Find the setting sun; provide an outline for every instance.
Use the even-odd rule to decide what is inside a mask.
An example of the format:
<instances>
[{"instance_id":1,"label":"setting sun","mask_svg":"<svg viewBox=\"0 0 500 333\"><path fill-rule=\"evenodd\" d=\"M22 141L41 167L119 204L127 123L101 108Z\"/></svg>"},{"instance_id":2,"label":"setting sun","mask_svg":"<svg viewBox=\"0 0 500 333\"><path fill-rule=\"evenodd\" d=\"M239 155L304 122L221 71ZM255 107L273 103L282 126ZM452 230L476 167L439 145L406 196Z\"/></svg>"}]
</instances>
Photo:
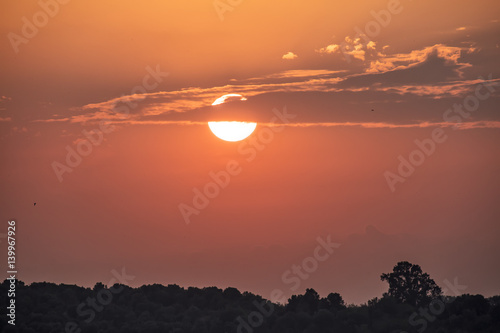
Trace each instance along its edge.
<instances>
[{"instance_id":1,"label":"setting sun","mask_svg":"<svg viewBox=\"0 0 500 333\"><path fill-rule=\"evenodd\" d=\"M252 134L257 126L257 122L247 121L237 121L233 118L232 121L209 121L208 124L210 129L214 135L223 140L231 142L235 142L243 140ZM230 105L230 112L229 117L240 117L241 115L241 108L238 107L238 103L247 101L247 98L239 94L233 93L226 94L216 99L212 104L213 107L219 108L223 105Z\"/></svg>"},{"instance_id":2,"label":"setting sun","mask_svg":"<svg viewBox=\"0 0 500 333\"><path fill-rule=\"evenodd\" d=\"M220 121L218 122L209 122L208 124L210 129L214 135L223 140L233 142L240 141L246 138L251 135L254 131L258 123L243 122L231 121Z\"/></svg>"}]
</instances>

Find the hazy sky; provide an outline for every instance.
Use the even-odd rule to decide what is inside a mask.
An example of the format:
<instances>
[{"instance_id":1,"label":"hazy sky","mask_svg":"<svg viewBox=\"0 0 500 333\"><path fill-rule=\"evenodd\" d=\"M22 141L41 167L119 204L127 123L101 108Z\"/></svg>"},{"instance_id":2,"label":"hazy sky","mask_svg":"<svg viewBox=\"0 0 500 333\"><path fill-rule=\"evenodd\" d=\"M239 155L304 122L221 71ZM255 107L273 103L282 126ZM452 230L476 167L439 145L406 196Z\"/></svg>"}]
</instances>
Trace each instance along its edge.
<instances>
[{"instance_id":1,"label":"hazy sky","mask_svg":"<svg viewBox=\"0 0 500 333\"><path fill-rule=\"evenodd\" d=\"M281 289L286 296L313 287L322 295L338 291L347 302L362 303L388 290L379 277L402 259L421 265L442 288L456 277L467 293L499 294L500 180L500 66L500 4L496 1L302 1L294 0L260 1L197 0L187 1L36 1L18 0L1 4L0 103L1 198L0 205L2 248L9 219L17 219L19 278L26 282L45 281L93 286L97 281L109 282L114 268L135 276L132 286L152 283L224 287L231 286L270 298L272 289ZM259 123L255 132L246 141L231 143L216 138L206 125L209 120L249 120ZM336 246L325 260L314 259L317 246L329 238ZM247 101L230 101L218 107L210 106L215 99L229 93L243 95Z\"/></svg>"}]
</instances>

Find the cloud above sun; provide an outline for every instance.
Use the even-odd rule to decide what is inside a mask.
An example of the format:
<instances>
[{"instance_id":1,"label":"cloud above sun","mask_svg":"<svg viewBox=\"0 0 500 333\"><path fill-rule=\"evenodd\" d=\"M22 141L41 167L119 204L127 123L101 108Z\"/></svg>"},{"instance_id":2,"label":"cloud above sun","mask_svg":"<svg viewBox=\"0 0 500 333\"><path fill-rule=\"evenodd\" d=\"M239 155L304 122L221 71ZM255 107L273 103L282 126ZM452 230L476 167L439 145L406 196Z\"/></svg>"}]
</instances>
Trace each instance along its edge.
<instances>
[{"instance_id":1,"label":"cloud above sun","mask_svg":"<svg viewBox=\"0 0 500 333\"><path fill-rule=\"evenodd\" d=\"M66 114L36 121L41 122L66 122L86 124L103 120L126 124L203 124L208 121L212 103L222 96L232 94L248 98L246 105L253 110L258 121L264 123L269 120L268 112L274 107L295 106L301 113L290 126L361 126L367 128L449 126L442 120L442 112L469 93L485 80L497 85L499 76L473 70L485 63L493 63L491 46L481 42L481 38L474 36L477 42L472 42L464 33L459 41L430 45L405 51L392 46L380 44L363 36L355 38L347 37L339 44L332 43L311 52L311 56L328 61L337 59L336 68L326 66L322 68L300 68L264 73L258 76L230 80L229 84L203 87L192 87L124 96L73 108L70 115ZM459 127L463 129L498 127L500 120L494 110L494 103L499 94L495 92L492 99L482 105L482 111ZM116 111L122 106L132 102L137 105L125 115ZM297 59L296 53L289 52L281 57L286 60ZM453 30L453 39L462 32ZM481 52L486 46L490 48L486 54ZM433 112L437 107L440 112ZM479 79L481 73L485 78Z\"/></svg>"},{"instance_id":2,"label":"cloud above sun","mask_svg":"<svg viewBox=\"0 0 500 333\"><path fill-rule=\"evenodd\" d=\"M373 73L381 73L397 69L404 69L422 63L428 59L430 55L435 55L439 58L444 59L445 61L458 66L457 70L460 72L467 67L472 66L470 64L458 61L463 53L471 53L475 51L475 48L471 47L454 47L441 44L437 44L420 50L414 50L409 53L403 54L402 53L389 55L379 51L379 57L375 60L370 61L370 65L366 72Z\"/></svg>"},{"instance_id":3,"label":"cloud above sun","mask_svg":"<svg viewBox=\"0 0 500 333\"><path fill-rule=\"evenodd\" d=\"M339 53L343 55L347 61L351 61L350 57L363 61L365 60L365 56L368 52L376 56L376 42L372 41L365 35L361 35L360 37L354 38L347 36L344 41L340 44L331 44L316 51L317 53L324 54L334 54Z\"/></svg>"},{"instance_id":4,"label":"cloud above sun","mask_svg":"<svg viewBox=\"0 0 500 333\"><path fill-rule=\"evenodd\" d=\"M298 56L292 52L289 52L285 54L282 57L282 59L287 60L293 60L297 58L298 58Z\"/></svg>"}]
</instances>

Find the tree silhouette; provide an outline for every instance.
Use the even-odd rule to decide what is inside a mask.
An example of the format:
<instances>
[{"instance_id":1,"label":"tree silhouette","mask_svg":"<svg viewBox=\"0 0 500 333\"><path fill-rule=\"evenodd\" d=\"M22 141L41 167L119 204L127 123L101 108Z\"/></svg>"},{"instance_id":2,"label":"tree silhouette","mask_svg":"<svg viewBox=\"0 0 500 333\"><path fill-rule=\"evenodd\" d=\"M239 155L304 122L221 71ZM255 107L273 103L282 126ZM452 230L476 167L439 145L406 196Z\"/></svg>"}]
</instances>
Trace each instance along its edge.
<instances>
[{"instance_id":1,"label":"tree silhouette","mask_svg":"<svg viewBox=\"0 0 500 333\"><path fill-rule=\"evenodd\" d=\"M318 309L320 302L320 298L317 292L314 289L310 288L306 290L305 295L292 295L287 306L289 310L297 312L302 312L306 313L311 314L315 313Z\"/></svg>"},{"instance_id":2,"label":"tree silhouette","mask_svg":"<svg viewBox=\"0 0 500 333\"><path fill-rule=\"evenodd\" d=\"M441 295L441 289L427 273L423 273L421 267L418 265L414 265L406 261L401 261L395 266L392 273L385 273L381 275L381 280L389 282L389 289L388 294L400 302L409 304L415 306L420 306L429 303L432 299Z\"/></svg>"},{"instance_id":3,"label":"tree silhouette","mask_svg":"<svg viewBox=\"0 0 500 333\"><path fill-rule=\"evenodd\" d=\"M345 303L341 295L337 293L331 293L325 298L321 299L322 305L323 303L323 308L328 309L334 311L338 311L345 308Z\"/></svg>"},{"instance_id":4,"label":"tree silhouette","mask_svg":"<svg viewBox=\"0 0 500 333\"><path fill-rule=\"evenodd\" d=\"M286 305L272 304L260 296L247 292L242 293L234 288L221 289L213 287L200 288L192 287L184 288L177 285L145 285L137 288L116 284L110 289L101 283L96 283L96 287L90 288L44 282L27 285L17 280L16 291L16 326L9 324L10 316L0 316L0 332L33 333L68 332L94 333L177 332L204 333L297 333L333 333L337 332L358 333L419 332L427 327L425 333L448 332L495 333L500 332L500 296L485 298L479 295L450 296L440 314L436 316L436 307L419 308L407 303L402 303L390 296L370 300L367 304L346 306L340 294L332 293L322 299L314 289L307 289L303 295L293 295ZM11 282L6 280L0 284L0 295L7 295ZM103 302L101 296L106 290L115 292L111 302ZM89 312L93 312L95 316L88 323ZM408 264L409 273L413 265ZM94 300L91 307L89 300Z\"/></svg>"}]
</instances>

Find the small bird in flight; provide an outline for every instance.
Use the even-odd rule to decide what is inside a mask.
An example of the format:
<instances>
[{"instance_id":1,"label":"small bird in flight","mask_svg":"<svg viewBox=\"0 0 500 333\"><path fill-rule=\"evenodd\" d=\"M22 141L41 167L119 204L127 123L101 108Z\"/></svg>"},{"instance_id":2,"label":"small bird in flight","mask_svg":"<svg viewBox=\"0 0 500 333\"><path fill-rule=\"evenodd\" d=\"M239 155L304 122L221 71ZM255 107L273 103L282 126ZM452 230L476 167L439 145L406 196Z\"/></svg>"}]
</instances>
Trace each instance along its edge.
<instances>
[{"instance_id":1,"label":"small bird in flight","mask_svg":"<svg viewBox=\"0 0 500 333\"><path fill-rule=\"evenodd\" d=\"M36 202L35 201L34 206L36 206Z\"/></svg>"}]
</instances>

